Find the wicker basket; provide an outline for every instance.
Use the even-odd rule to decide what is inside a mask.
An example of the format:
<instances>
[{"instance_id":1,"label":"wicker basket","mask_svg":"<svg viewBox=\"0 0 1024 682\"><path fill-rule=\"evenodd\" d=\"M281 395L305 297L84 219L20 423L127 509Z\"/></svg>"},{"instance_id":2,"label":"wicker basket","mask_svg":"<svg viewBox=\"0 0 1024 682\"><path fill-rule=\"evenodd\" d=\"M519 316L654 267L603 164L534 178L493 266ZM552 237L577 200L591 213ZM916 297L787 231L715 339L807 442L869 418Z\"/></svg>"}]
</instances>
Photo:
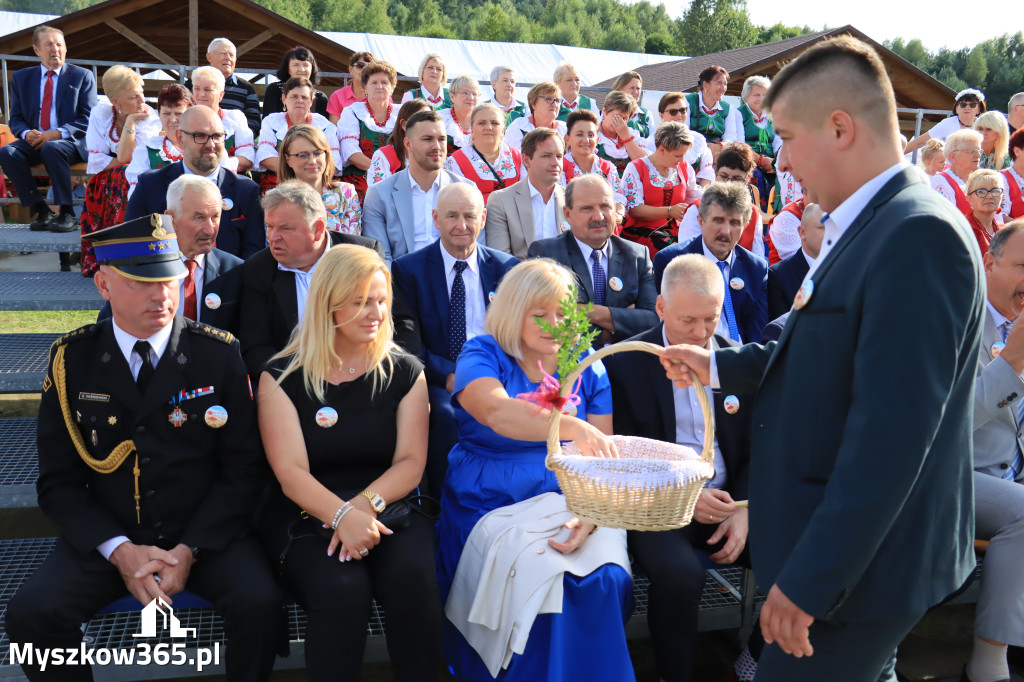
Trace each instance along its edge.
<instances>
[{"instance_id":1,"label":"wicker basket","mask_svg":"<svg viewBox=\"0 0 1024 682\"><path fill-rule=\"evenodd\" d=\"M711 405L704 390L697 390L697 395L702 409L705 425L703 451L699 455L689 447L637 437L613 436L620 457L614 459L579 455L573 442L561 448L558 437L559 411L551 410L545 465L555 473L570 511L583 520L600 526L645 531L671 530L689 524L699 495L706 481L714 477L714 419ZM564 397L583 371L603 357L623 351L642 351L657 355L663 347L643 342L625 342L604 348L586 357L563 382L560 394ZM700 386L696 376L691 372L695 385Z\"/></svg>"}]
</instances>

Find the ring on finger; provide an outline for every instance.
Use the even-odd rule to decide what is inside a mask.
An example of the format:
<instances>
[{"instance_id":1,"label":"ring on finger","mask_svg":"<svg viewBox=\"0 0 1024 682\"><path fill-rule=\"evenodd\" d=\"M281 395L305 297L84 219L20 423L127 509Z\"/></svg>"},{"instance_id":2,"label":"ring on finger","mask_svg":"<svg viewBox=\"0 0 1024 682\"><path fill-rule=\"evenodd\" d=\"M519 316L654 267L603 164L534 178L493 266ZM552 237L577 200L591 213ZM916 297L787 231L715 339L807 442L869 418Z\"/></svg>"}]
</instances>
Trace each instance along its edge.
<instances>
[{"instance_id":1,"label":"ring on finger","mask_svg":"<svg viewBox=\"0 0 1024 682\"><path fill-rule=\"evenodd\" d=\"M363 556L366 556L368 553L368 549L364 549L366 548L359 550L359 554Z\"/></svg>"},{"instance_id":2,"label":"ring on finger","mask_svg":"<svg viewBox=\"0 0 1024 682\"><path fill-rule=\"evenodd\" d=\"M713 522L713 518L714 518L712 514L710 512L708 515L709 522Z\"/></svg>"}]
</instances>

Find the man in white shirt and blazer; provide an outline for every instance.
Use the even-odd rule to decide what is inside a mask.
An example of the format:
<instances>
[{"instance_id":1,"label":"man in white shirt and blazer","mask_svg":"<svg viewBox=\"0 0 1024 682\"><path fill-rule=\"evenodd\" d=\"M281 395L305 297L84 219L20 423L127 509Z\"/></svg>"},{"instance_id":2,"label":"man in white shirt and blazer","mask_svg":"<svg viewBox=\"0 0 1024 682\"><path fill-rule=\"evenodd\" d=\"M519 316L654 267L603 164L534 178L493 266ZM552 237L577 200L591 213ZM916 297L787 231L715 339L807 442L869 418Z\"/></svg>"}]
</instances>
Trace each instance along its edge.
<instances>
[{"instance_id":1,"label":"man in white shirt and blazer","mask_svg":"<svg viewBox=\"0 0 1024 682\"><path fill-rule=\"evenodd\" d=\"M368 189L363 207L362 224L364 235L379 242L384 247L385 259L389 267L393 260L423 248L437 240L439 234L433 222L432 214L437 204L438 193L444 187L455 182L473 183L442 168L446 159L447 136L439 114L430 110L414 114L407 122L404 144L408 167Z\"/></svg>"},{"instance_id":2,"label":"man in white shirt and blazer","mask_svg":"<svg viewBox=\"0 0 1024 682\"><path fill-rule=\"evenodd\" d=\"M487 246L523 259L527 258L530 245L536 240L556 237L563 231L564 191L558 183L563 171L564 142L555 129L537 128L523 138L522 157L528 176L512 186L492 193L488 199L485 232Z\"/></svg>"}]
</instances>

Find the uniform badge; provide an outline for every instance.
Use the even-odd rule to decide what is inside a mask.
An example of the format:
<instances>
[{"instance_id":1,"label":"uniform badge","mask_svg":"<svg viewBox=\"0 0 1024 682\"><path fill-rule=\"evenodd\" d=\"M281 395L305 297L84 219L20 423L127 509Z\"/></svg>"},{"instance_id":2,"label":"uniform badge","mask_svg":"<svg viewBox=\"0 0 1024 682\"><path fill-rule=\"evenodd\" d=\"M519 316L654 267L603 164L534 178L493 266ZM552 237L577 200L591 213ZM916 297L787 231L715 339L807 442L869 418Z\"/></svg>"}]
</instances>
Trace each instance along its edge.
<instances>
[{"instance_id":1,"label":"uniform badge","mask_svg":"<svg viewBox=\"0 0 1024 682\"><path fill-rule=\"evenodd\" d=\"M323 428L331 428L338 422L338 414L336 410L330 407L323 407L316 412L315 419L317 425Z\"/></svg>"},{"instance_id":2,"label":"uniform badge","mask_svg":"<svg viewBox=\"0 0 1024 682\"><path fill-rule=\"evenodd\" d=\"M618 277L613 277L609 280L608 285L612 290L617 292L622 290L623 286L622 280Z\"/></svg>"},{"instance_id":3,"label":"uniform badge","mask_svg":"<svg viewBox=\"0 0 1024 682\"><path fill-rule=\"evenodd\" d=\"M233 200L229 197L223 197L222 202L222 211L231 211L234 205Z\"/></svg>"},{"instance_id":4,"label":"uniform badge","mask_svg":"<svg viewBox=\"0 0 1024 682\"><path fill-rule=\"evenodd\" d=\"M799 310L806 306L813 294L814 288L814 284L812 280L808 279L803 282L798 291L794 299L793 308Z\"/></svg>"},{"instance_id":5,"label":"uniform badge","mask_svg":"<svg viewBox=\"0 0 1024 682\"><path fill-rule=\"evenodd\" d=\"M109 352L105 352L101 355L101 359L100 357L102 363L107 363L111 360L111 356Z\"/></svg>"},{"instance_id":6,"label":"uniform badge","mask_svg":"<svg viewBox=\"0 0 1024 682\"><path fill-rule=\"evenodd\" d=\"M181 427L188 419L187 415L181 410L180 406L175 406L168 418L169 423L173 426L177 428Z\"/></svg>"},{"instance_id":7,"label":"uniform badge","mask_svg":"<svg viewBox=\"0 0 1024 682\"><path fill-rule=\"evenodd\" d=\"M723 404L724 408L728 414L735 414L739 411L740 405L738 398L734 395L729 395L724 398Z\"/></svg>"},{"instance_id":8,"label":"uniform badge","mask_svg":"<svg viewBox=\"0 0 1024 682\"><path fill-rule=\"evenodd\" d=\"M571 228L568 222L563 219L559 224L559 229L560 233L570 231Z\"/></svg>"},{"instance_id":9,"label":"uniform badge","mask_svg":"<svg viewBox=\"0 0 1024 682\"><path fill-rule=\"evenodd\" d=\"M98 436L97 432L94 428L92 431L91 429L91 442L94 448L98 446Z\"/></svg>"},{"instance_id":10,"label":"uniform badge","mask_svg":"<svg viewBox=\"0 0 1024 682\"><path fill-rule=\"evenodd\" d=\"M114 426L116 425L118 421L116 416L109 416L107 420L109 425Z\"/></svg>"},{"instance_id":11,"label":"uniform badge","mask_svg":"<svg viewBox=\"0 0 1024 682\"><path fill-rule=\"evenodd\" d=\"M1005 343L1001 342L997 342L992 345L991 349L991 353L993 358L997 357L1001 354L1005 347Z\"/></svg>"},{"instance_id":12,"label":"uniform badge","mask_svg":"<svg viewBox=\"0 0 1024 682\"><path fill-rule=\"evenodd\" d=\"M215 293L210 293L205 296L204 300L206 307L212 310L218 309L221 305L221 300L220 296Z\"/></svg>"},{"instance_id":13,"label":"uniform badge","mask_svg":"<svg viewBox=\"0 0 1024 682\"><path fill-rule=\"evenodd\" d=\"M496 295L494 291L490 291L488 295L488 302L493 302L495 298Z\"/></svg>"},{"instance_id":14,"label":"uniform badge","mask_svg":"<svg viewBox=\"0 0 1024 682\"><path fill-rule=\"evenodd\" d=\"M214 405L207 409L204 416L205 422L207 425L213 428L220 428L228 421L228 413L224 407L218 405Z\"/></svg>"},{"instance_id":15,"label":"uniform badge","mask_svg":"<svg viewBox=\"0 0 1024 682\"><path fill-rule=\"evenodd\" d=\"M82 419L82 415L81 412L76 410L76 422L80 423Z\"/></svg>"},{"instance_id":16,"label":"uniform badge","mask_svg":"<svg viewBox=\"0 0 1024 682\"><path fill-rule=\"evenodd\" d=\"M179 365L183 365L187 364L187 358L183 353L179 353L176 359Z\"/></svg>"},{"instance_id":17,"label":"uniform badge","mask_svg":"<svg viewBox=\"0 0 1024 682\"><path fill-rule=\"evenodd\" d=\"M729 281L730 288L737 291L741 290L745 287L745 283L742 279L738 277L734 277Z\"/></svg>"}]
</instances>

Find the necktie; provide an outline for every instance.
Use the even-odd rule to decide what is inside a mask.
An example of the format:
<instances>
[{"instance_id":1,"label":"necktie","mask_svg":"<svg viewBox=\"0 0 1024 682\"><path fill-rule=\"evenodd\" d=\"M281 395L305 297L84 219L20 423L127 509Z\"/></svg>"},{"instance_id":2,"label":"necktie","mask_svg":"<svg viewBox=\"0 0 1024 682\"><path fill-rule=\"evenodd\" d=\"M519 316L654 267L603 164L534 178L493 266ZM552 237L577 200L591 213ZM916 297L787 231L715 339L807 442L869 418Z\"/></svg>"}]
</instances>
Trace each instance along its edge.
<instances>
[{"instance_id":1,"label":"necktie","mask_svg":"<svg viewBox=\"0 0 1024 682\"><path fill-rule=\"evenodd\" d=\"M188 276L184 279L183 290L185 299L184 308L184 316L194 321L198 321L197 314L197 304L195 283L193 276L198 264L194 259L188 259L184 262L188 270Z\"/></svg>"},{"instance_id":2,"label":"necktie","mask_svg":"<svg viewBox=\"0 0 1024 682\"><path fill-rule=\"evenodd\" d=\"M602 252L595 250L591 254L591 260L593 261L592 274L594 293L594 302L598 305L605 305L607 280L605 271L601 263L601 258Z\"/></svg>"},{"instance_id":3,"label":"necktie","mask_svg":"<svg viewBox=\"0 0 1024 682\"><path fill-rule=\"evenodd\" d=\"M726 274L726 261L717 261L717 265L721 272L725 281L725 291L723 307L723 314L725 314L728 326L730 338L738 342L742 342L739 332L733 306L728 278Z\"/></svg>"},{"instance_id":4,"label":"necktie","mask_svg":"<svg viewBox=\"0 0 1024 682\"><path fill-rule=\"evenodd\" d=\"M1024 454L1021 450L1019 441L1012 461L1009 467L1002 476L1003 480L1014 481L1016 477L1024 468ZM1015 421L1015 426L1019 431L1024 415L1024 399L1019 399L1013 406ZM1000 327L1001 340L1005 343L1015 321L1006 321Z\"/></svg>"},{"instance_id":5,"label":"necktie","mask_svg":"<svg viewBox=\"0 0 1024 682\"><path fill-rule=\"evenodd\" d=\"M466 291L462 273L468 266L467 262L459 260L454 263L455 275L451 290L449 312L449 358L455 363L466 340Z\"/></svg>"},{"instance_id":6,"label":"necktie","mask_svg":"<svg viewBox=\"0 0 1024 682\"><path fill-rule=\"evenodd\" d=\"M45 132L51 128L50 116L53 99L53 91L54 87L53 80L55 73L53 70L48 70L45 75L46 81L44 88L40 114L40 129Z\"/></svg>"},{"instance_id":7,"label":"necktie","mask_svg":"<svg viewBox=\"0 0 1024 682\"><path fill-rule=\"evenodd\" d=\"M139 354L142 360L142 364L139 370L136 380L137 385L141 394L145 394L146 390L155 371L150 355L151 347L149 341L137 341L134 346L134 351Z\"/></svg>"}]
</instances>

